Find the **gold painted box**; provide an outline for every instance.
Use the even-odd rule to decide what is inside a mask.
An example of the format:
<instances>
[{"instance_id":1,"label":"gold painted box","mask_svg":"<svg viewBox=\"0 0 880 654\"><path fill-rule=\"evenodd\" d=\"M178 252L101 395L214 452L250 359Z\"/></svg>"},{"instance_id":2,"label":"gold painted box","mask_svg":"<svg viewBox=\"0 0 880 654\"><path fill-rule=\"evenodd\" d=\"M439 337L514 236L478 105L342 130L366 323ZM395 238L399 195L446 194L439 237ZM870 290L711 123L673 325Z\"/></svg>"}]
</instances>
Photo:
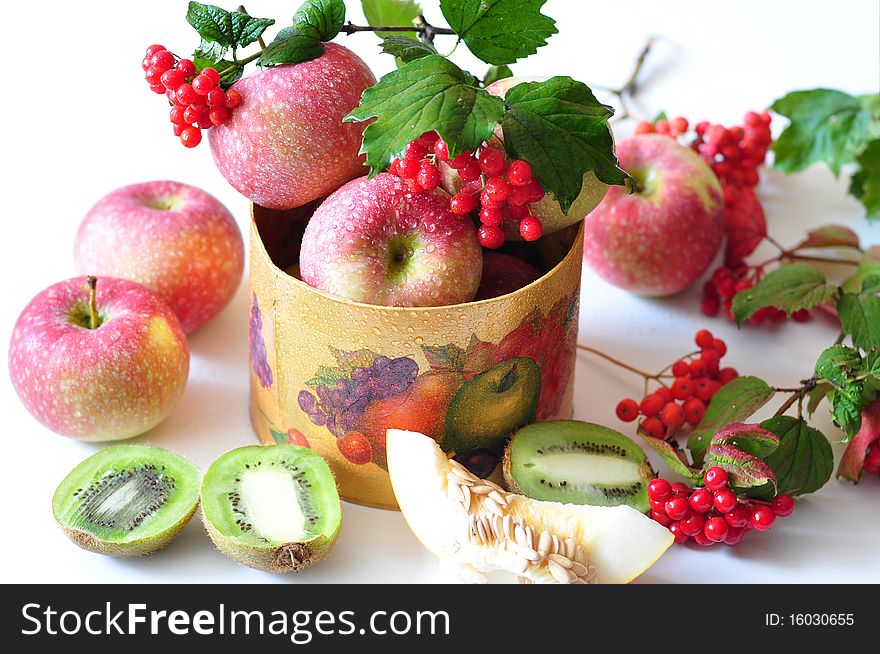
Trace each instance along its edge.
<instances>
[{"instance_id":1,"label":"gold painted box","mask_svg":"<svg viewBox=\"0 0 880 654\"><path fill-rule=\"evenodd\" d=\"M263 443L292 442L313 448L329 462L345 500L386 509L396 508L385 459L385 430L392 427L427 433L469 466L493 468L510 433L527 422L571 418L584 229L580 223L530 244L509 242L504 249L547 272L532 284L504 296L460 305L426 308L401 308L360 304L318 291L299 280L297 263L302 232L317 202L291 211L274 211L253 205L250 238L250 314L249 323L251 386L250 411L254 430Z\"/></svg>"}]
</instances>

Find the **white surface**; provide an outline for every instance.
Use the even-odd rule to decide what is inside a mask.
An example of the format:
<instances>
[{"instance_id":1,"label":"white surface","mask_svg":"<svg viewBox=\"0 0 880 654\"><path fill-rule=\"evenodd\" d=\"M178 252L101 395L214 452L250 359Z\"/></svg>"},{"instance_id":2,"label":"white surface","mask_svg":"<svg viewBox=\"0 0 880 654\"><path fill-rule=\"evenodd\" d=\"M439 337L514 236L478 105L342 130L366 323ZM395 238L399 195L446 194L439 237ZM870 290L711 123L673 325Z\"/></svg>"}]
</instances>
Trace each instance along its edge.
<instances>
[{"instance_id":1,"label":"white surface","mask_svg":"<svg viewBox=\"0 0 880 654\"><path fill-rule=\"evenodd\" d=\"M146 89L139 66L145 46L158 41L181 53L198 44L184 18L185 0L158 2L45 2L37 13L29 3L12 3L5 10L6 33L2 122L4 126L2 267L3 301L0 311L0 338L5 344L18 313L34 294L50 284L73 275L72 242L80 218L99 197L120 185L160 178L178 179L208 189L229 206L245 230L248 204L216 173L206 144L187 152L170 133L163 100ZM590 84L620 85L648 34L663 37L649 61L638 107L647 117L659 110L729 123L793 89L829 86L855 93L876 92L880 78L880 4L873 0L838 0L832 7L816 1L658 2L599 3L552 0L545 7L561 30L539 54L514 68L518 74L569 74ZM425 582L438 580L435 560L416 542L399 514L345 504L342 535L327 561L296 576L276 577L240 567L217 552L195 520L165 552L138 560L113 560L76 549L54 525L49 504L57 482L78 462L99 448L54 435L37 424L18 402L5 370L2 374L4 536L0 543L0 582ZM640 579L645 582L879 582L880 522L876 519L880 481L875 477L855 487L835 481L797 505L796 513L766 534L749 534L740 546L709 551L675 547ZM737 331L730 322L699 317L697 289L667 301L635 299L585 273L581 314L581 340L651 370L688 350L693 331L706 324L730 344L729 364L783 386L809 375L817 353L835 338L835 328L826 322ZM224 450L254 441L247 415L247 305L245 283L220 317L192 337L192 375L181 405L161 427L138 439L181 452L203 469ZM772 234L789 244L808 226L832 222L846 223L871 242L880 242L880 227L867 225L858 204L846 196L847 179L836 180L820 167L790 179L770 172L760 187ZM578 360L576 416L623 429L612 413L619 397L637 394L641 381L585 355ZM338 39L360 53L379 75L392 67L371 34ZM247 1L251 14L285 19L297 2ZM462 46L456 60L480 73L486 68L468 58ZM434 2L425 0L429 21L443 23ZM359 3L348 1L350 19L361 23ZM836 436L824 411L819 425Z\"/></svg>"}]
</instances>

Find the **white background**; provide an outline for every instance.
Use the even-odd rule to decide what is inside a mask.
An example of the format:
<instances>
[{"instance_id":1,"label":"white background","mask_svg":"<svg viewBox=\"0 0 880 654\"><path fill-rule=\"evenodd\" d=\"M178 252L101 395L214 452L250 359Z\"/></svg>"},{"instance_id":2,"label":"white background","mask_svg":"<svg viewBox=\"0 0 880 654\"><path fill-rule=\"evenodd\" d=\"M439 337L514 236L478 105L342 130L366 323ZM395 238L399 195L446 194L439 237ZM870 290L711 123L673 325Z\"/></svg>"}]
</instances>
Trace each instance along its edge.
<instances>
[{"instance_id":1,"label":"white background","mask_svg":"<svg viewBox=\"0 0 880 654\"><path fill-rule=\"evenodd\" d=\"M214 167L206 144L188 152L172 137L165 102L146 88L139 64L146 46L157 41L182 54L199 43L185 20L185 0L14 3L4 8L4 81L0 112L3 144L0 339L6 344L15 319L30 298L46 286L73 275L72 243L79 221L95 200L120 185L156 179L176 179L205 188L227 203L246 234L247 202L225 183ZM732 124L747 110L763 108L789 90L827 86L854 93L877 92L880 79L880 4L876 0L691 2L630 1L623 3L549 0L544 11L555 18L560 31L540 53L513 68L520 74L567 74L593 85L621 85L648 34L662 37L648 63L637 108L646 117L660 111ZM278 577L241 567L215 551L197 520L165 551L139 560L114 560L83 551L70 544L53 523L49 502L56 485L75 464L101 447L69 440L43 429L19 404L5 370L0 376L2 388L0 456L4 522L0 550L0 580L7 582L426 582L438 580L435 560L416 542L398 513L345 504L342 534L328 560L300 574ZM880 582L879 478L874 477L855 487L832 479L822 491L799 502L795 514L766 534L750 533L739 546L698 550L675 546L639 580L645 582ZM818 352L836 337L830 321L737 331L729 321L701 319L697 289L663 302L639 299L610 287L586 271L581 312L581 340L648 369L657 369L691 347L692 333L705 324L729 342L728 364L778 385L790 385L809 374ZM166 422L139 440L181 452L204 470L219 453L255 441L247 417L247 309L245 281L229 308L191 338L191 378L181 404ZM773 235L790 244L808 227L829 222L847 223L869 242L880 243L880 227L866 224L860 206L846 195L847 179L836 181L826 169L818 167L792 178L766 172L760 190ZM576 416L632 432L614 418L613 407L621 396L638 394L641 381L583 354L577 365ZM338 38L359 53L379 75L392 69L391 58L380 54L373 34ZM288 21L298 1L247 0L249 13ZM484 69L461 46L455 60L480 74ZM434 2L424 0L429 21L444 22ZM348 1L350 19L363 25L359 2ZM824 408L817 425L837 439ZM438 36L441 50L452 43ZM632 126L618 125L620 136Z\"/></svg>"}]
</instances>

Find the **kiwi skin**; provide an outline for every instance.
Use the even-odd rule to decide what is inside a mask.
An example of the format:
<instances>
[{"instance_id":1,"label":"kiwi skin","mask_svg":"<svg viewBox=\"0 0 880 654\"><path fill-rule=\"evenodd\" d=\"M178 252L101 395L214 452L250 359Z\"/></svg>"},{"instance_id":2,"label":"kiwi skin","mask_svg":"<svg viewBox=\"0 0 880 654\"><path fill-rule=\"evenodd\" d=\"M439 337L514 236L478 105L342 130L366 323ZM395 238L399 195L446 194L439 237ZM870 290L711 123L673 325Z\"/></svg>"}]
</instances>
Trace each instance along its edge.
<instances>
[{"instance_id":1,"label":"kiwi skin","mask_svg":"<svg viewBox=\"0 0 880 654\"><path fill-rule=\"evenodd\" d=\"M201 515L203 524L209 536L219 551L229 558L254 569L274 573L298 572L326 557L330 552L338 537L341 525L341 519L332 533L319 535L307 541L286 543L272 547L261 547L242 542L225 534L212 524L206 515L203 501ZM279 451L283 449L295 456L300 455L320 459L320 465L326 469L326 473L333 482L333 490L339 503L337 486L331 471L324 460L309 448L291 444L274 444L244 446L226 453L222 458L240 451L273 449ZM211 472L210 467L202 479L201 495L204 498L208 492L217 492L208 488Z\"/></svg>"},{"instance_id":2,"label":"kiwi skin","mask_svg":"<svg viewBox=\"0 0 880 654\"><path fill-rule=\"evenodd\" d=\"M62 518L64 503L72 487L78 486L76 476L82 470L87 470L91 462L95 460L112 461L112 457L117 456L129 460L140 460L151 463L162 461L154 460L155 455L164 459L166 463L174 463L193 476L194 484L198 487L200 472L194 465L182 457L161 448L148 445L124 444L104 448L83 461L71 471L59 485L53 498L53 516L63 532L74 544L87 551L113 557L125 558L149 555L166 547L180 532L187 525L199 506L198 495L194 495L191 506L176 522L152 535L123 542L115 542L111 540L102 540L86 530L76 528L66 524Z\"/></svg>"},{"instance_id":3,"label":"kiwi skin","mask_svg":"<svg viewBox=\"0 0 880 654\"><path fill-rule=\"evenodd\" d=\"M522 495L531 496L518 483L512 473L512 459L511 455L513 443L518 433L524 430L533 431L538 428L542 429L552 429L555 424L565 427L574 427L593 428L609 434L615 434L620 438L628 441L632 440L627 437L603 426L574 420L561 420L538 423L533 423L512 434L505 450L502 462L502 472L507 489L511 492ZM644 456L644 461L639 467L640 476L645 482L657 476L648 459ZM644 505L638 502L630 505L643 512L648 510L646 489L644 492ZM633 441L632 445L640 449ZM536 499L549 499L539 497Z\"/></svg>"}]
</instances>

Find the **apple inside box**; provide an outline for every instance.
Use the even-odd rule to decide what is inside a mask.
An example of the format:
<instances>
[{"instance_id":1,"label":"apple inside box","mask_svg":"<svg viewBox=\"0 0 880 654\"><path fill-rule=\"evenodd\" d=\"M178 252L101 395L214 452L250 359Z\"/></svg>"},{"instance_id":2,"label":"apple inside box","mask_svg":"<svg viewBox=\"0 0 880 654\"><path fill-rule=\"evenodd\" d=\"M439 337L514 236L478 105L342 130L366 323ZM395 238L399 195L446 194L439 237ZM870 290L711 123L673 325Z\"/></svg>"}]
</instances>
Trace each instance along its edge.
<instances>
[{"instance_id":1,"label":"apple inside box","mask_svg":"<svg viewBox=\"0 0 880 654\"><path fill-rule=\"evenodd\" d=\"M394 510L396 504L386 469L385 432L390 428L418 431L437 439L443 449L485 476L495 467L510 432L529 422L571 418L583 241L582 222L527 245L510 240L501 251L526 260L543 274L536 281L512 293L470 303L428 308L412 308L366 305L336 297L310 287L296 277L302 232L319 201L293 210L275 211L252 205L249 312L251 387L250 412L254 430L263 443L288 442L310 447L327 459L345 500Z\"/></svg>"}]
</instances>

